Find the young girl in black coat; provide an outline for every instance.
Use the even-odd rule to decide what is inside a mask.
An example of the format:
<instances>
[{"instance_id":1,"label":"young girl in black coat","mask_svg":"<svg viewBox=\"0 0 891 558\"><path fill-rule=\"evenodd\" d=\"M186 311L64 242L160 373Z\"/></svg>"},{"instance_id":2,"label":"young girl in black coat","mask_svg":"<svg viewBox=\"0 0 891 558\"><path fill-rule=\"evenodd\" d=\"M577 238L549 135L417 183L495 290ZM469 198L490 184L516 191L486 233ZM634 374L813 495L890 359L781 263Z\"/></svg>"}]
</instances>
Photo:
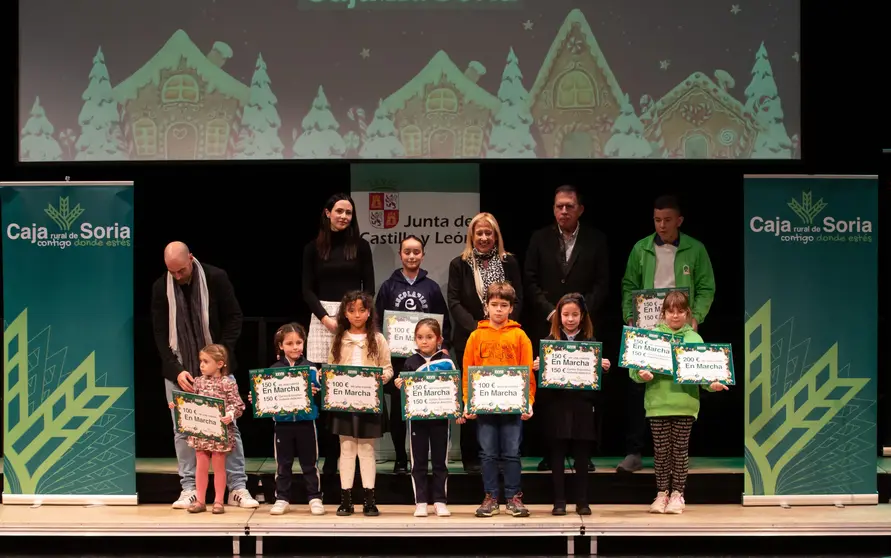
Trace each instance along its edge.
<instances>
[{"instance_id":1,"label":"young girl in black coat","mask_svg":"<svg viewBox=\"0 0 891 558\"><path fill-rule=\"evenodd\" d=\"M591 515L588 503L588 472L585 466L589 460L591 442L596 439L596 434L593 415L597 392L559 389L542 389L537 392L536 415L543 416L546 431L552 434L552 448L551 463L554 486L554 502L553 515L566 515L565 478L565 461L568 454L572 452L577 468L580 463L584 470L576 470L577 492L576 512L580 515ZM592 322L582 295L578 293L568 293L559 300L551 320L550 340L595 341ZM602 371L607 372L610 366L609 360L602 358ZM541 362L537 357L533 363L533 370L537 372Z\"/></svg>"}]
</instances>

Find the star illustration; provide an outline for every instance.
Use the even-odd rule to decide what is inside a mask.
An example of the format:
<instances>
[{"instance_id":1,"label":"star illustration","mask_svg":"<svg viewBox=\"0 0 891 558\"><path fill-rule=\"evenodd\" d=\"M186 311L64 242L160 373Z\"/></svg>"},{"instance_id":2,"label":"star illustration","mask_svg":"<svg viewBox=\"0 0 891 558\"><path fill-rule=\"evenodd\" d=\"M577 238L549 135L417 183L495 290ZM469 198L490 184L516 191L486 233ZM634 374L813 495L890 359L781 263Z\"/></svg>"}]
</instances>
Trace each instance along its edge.
<instances>
[{"instance_id":1,"label":"star illustration","mask_svg":"<svg viewBox=\"0 0 891 558\"><path fill-rule=\"evenodd\" d=\"M533 29L534 24L531 20L527 20L527 21L523 23L523 28L528 31Z\"/></svg>"},{"instance_id":2,"label":"star illustration","mask_svg":"<svg viewBox=\"0 0 891 558\"><path fill-rule=\"evenodd\" d=\"M730 10L730 12L734 15L736 15L742 11L739 5L740 4L733 4Z\"/></svg>"},{"instance_id":3,"label":"star illustration","mask_svg":"<svg viewBox=\"0 0 891 558\"><path fill-rule=\"evenodd\" d=\"M360 55L363 59L368 59L371 55L370 49L366 48L365 48L361 50Z\"/></svg>"},{"instance_id":4,"label":"star illustration","mask_svg":"<svg viewBox=\"0 0 891 558\"><path fill-rule=\"evenodd\" d=\"M801 61L800 60L800 54L797 52L795 52L792 56L793 59L797 62Z\"/></svg>"},{"instance_id":5,"label":"star illustration","mask_svg":"<svg viewBox=\"0 0 891 558\"><path fill-rule=\"evenodd\" d=\"M659 62L660 68L662 70L666 70L669 68L670 64L670 60L663 60Z\"/></svg>"}]
</instances>

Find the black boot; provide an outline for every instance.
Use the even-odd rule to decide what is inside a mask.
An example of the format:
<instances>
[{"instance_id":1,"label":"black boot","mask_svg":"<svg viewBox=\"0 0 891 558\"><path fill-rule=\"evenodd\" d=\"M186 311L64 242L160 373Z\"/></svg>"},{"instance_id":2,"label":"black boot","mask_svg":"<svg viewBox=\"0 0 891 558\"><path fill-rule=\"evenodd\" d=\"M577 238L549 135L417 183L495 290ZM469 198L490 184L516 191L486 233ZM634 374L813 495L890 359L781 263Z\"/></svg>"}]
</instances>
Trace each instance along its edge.
<instances>
[{"instance_id":1,"label":"black boot","mask_svg":"<svg viewBox=\"0 0 891 558\"><path fill-rule=\"evenodd\" d=\"M364 515L369 516L379 516L379 511L375 502L375 489L371 488L372 489L364 488L365 500L363 510Z\"/></svg>"},{"instance_id":2,"label":"black boot","mask_svg":"<svg viewBox=\"0 0 891 558\"><path fill-rule=\"evenodd\" d=\"M351 489L341 489L341 504L338 508L336 512L336 516L348 516L354 514L354 507L352 499Z\"/></svg>"}]
</instances>

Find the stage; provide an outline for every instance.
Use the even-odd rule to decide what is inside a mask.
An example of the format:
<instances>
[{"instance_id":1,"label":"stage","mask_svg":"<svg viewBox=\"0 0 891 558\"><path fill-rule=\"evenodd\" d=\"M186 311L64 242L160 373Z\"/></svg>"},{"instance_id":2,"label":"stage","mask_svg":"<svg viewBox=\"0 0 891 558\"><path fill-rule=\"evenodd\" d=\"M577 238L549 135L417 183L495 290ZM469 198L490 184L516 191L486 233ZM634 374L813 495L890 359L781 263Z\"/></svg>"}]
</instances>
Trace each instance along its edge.
<instances>
[{"instance_id":1,"label":"stage","mask_svg":"<svg viewBox=\"0 0 891 558\"><path fill-rule=\"evenodd\" d=\"M330 546L351 540L397 537L407 542L416 537L450 540L507 537L504 541L521 537L532 545L546 538L572 555L579 544L580 552L596 554L599 542L616 538L743 537L847 537L891 536L891 458L877 458L880 506L818 507L741 507L743 463L739 458L691 458L686 511L683 515L652 515L647 512L655 492L651 459L644 459L645 469L629 476L615 473L616 457L596 457L597 470L589 475L593 516L577 516L571 504L565 517L550 515L551 473L537 471L538 458L524 458L523 485L525 500L532 513L528 518L512 518L504 512L490 519L473 516L481 496L481 476L464 473L459 463L450 463L449 491L451 518L435 517L413 518L412 494L410 476L392 474L392 463L378 464L377 490L381 515L375 518L363 517L360 502L354 517L336 517L339 492L338 476L323 476L327 515L311 516L305 503L294 505L291 512L282 516L268 515L274 487L274 459L253 457L247 460L251 490L264 504L256 511L227 506L225 515L193 514L169 508L179 491L175 459L138 459L139 506L48 506L0 505L0 537L68 537L74 545L89 543L84 537L211 538L231 542L233 554L263 554L265 546L288 545L286 537L310 538ZM502 541L489 540L485 543L471 543L480 550L501 547ZM293 502L305 502L299 482L295 482ZM573 475L567 476L571 495Z\"/></svg>"},{"instance_id":2,"label":"stage","mask_svg":"<svg viewBox=\"0 0 891 558\"><path fill-rule=\"evenodd\" d=\"M234 554L241 554L241 541L252 538L256 555L263 555L263 540L275 537L434 537L560 537L566 540L567 554L573 555L577 537L590 538L591 555L597 555L597 540L608 537L701 537L768 536L777 537L826 536L891 536L891 505L883 504L878 506L774 508L743 508L737 505L689 505L682 515L649 515L647 506L610 505L594 507L592 516L578 516L570 509L567 516L552 517L549 505L531 505L529 518L513 518L503 513L492 518L478 518L473 515L476 506L451 506L452 517L413 518L414 506L381 506L380 517L337 517L331 507L324 516L311 516L306 505L293 506L290 514L271 516L267 504L254 511L228 507L224 515L193 514L164 505L143 505L132 507L0 506L0 536L61 537L206 537L231 538Z\"/></svg>"}]
</instances>

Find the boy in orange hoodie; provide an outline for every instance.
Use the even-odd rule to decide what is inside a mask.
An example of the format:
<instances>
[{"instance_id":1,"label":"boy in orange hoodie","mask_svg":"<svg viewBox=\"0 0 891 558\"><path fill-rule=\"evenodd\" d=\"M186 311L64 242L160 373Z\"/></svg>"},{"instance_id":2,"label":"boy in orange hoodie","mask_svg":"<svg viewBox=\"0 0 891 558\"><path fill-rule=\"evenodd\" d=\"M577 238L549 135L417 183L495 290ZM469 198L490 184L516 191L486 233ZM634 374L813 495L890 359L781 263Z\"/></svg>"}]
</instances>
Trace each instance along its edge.
<instances>
[{"instance_id":1,"label":"boy in orange hoodie","mask_svg":"<svg viewBox=\"0 0 891 558\"><path fill-rule=\"evenodd\" d=\"M536 385L531 369L533 359L531 341L516 321L509 319L516 297L516 291L508 282L498 282L490 285L486 293L486 308L488 319L480 321L476 330L472 332L467 342L463 357L464 404L466 409L469 383L469 366L529 366L529 409L522 415L465 415L464 419L478 420L477 433L481 451L482 474L485 493L484 501L476 511L476 517L490 517L500 512L497 496L499 469L498 464L499 458L504 460L504 493L507 511L515 517L527 517L530 513L523 503L520 488L521 475L520 444L522 437L522 422L531 418Z\"/></svg>"}]
</instances>

